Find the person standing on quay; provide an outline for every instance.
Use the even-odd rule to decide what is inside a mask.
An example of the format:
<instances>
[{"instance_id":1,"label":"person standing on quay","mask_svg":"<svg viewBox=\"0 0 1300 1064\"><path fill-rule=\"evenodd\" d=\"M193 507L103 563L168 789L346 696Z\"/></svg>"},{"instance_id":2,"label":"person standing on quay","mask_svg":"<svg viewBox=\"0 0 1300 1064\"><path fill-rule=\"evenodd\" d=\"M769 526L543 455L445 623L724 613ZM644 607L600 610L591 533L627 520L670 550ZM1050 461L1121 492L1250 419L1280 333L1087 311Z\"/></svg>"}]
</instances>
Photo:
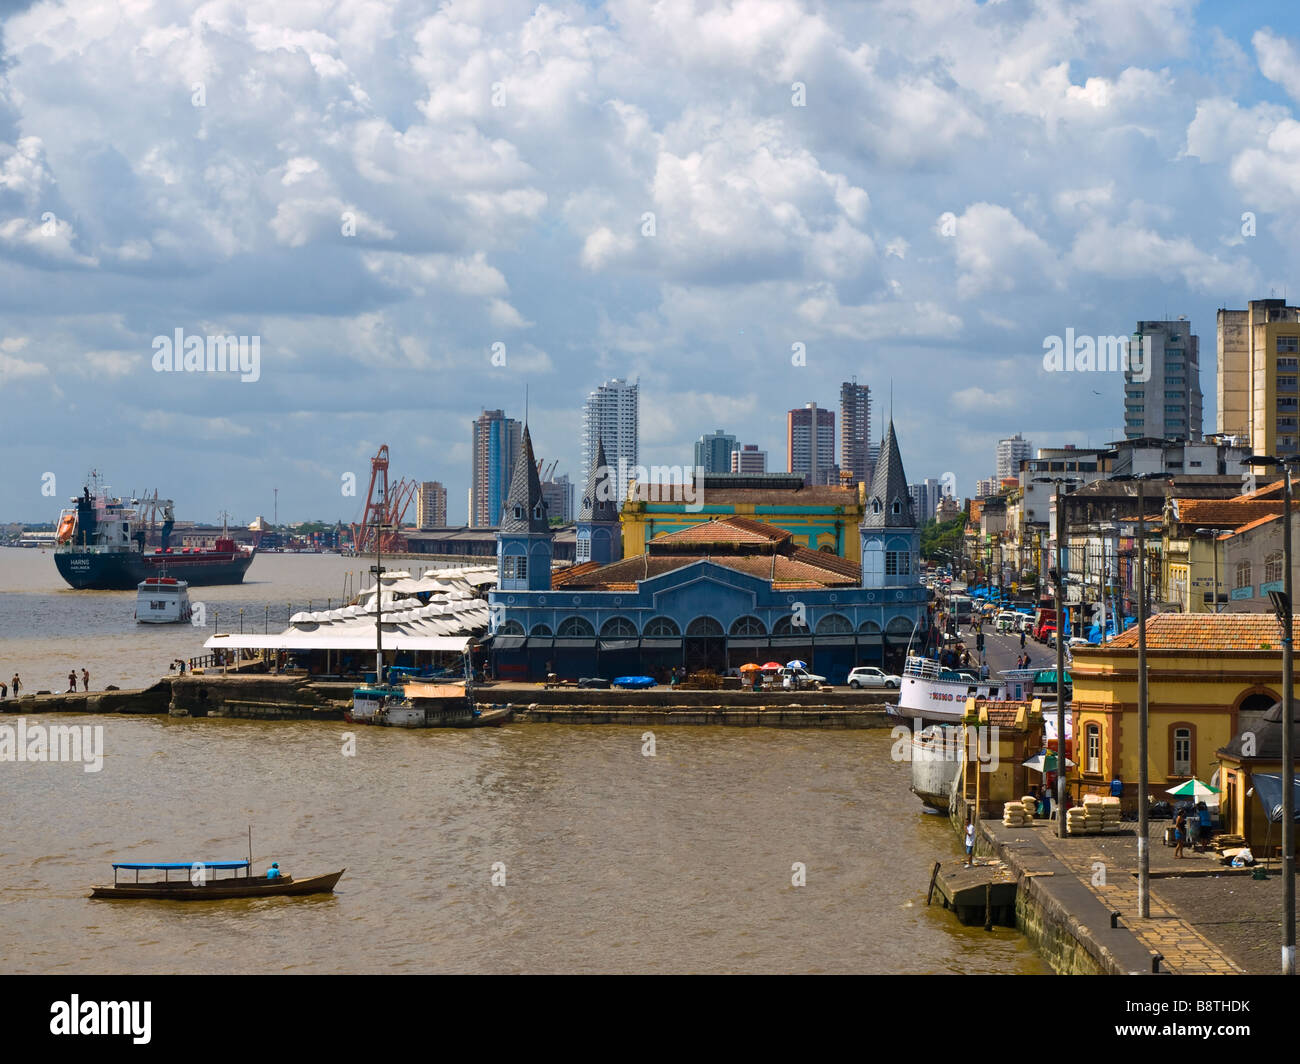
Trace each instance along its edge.
<instances>
[{"instance_id":1,"label":"person standing on quay","mask_svg":"<svg viewBox=\"0 0 1300 1064\"><path fill-rule=\"evenodd\" d=\"M68 680L69 678L69 685L68 693L75 693L77 689L77 678L75 670L70 670Z\"/></svg>"},{"instance_id":2,"label":"person standing on quay","mask_svg":"<svg viewBox=\"0 0 1300 1064\"><path fill-rule=\"evenodd\" d=\"M975 829L972 821L968 817L965 833L965 844L966 860L965 867L972 867L973 863L973 849L975 837Z\"/></svg>"},{"instance_id":3,"label":"person standing on quay","mask_svg":"<svg viewBox=\"0 0 1300 1064\"><path fill-rule=\"evenodd\" d=\"M82 683L83 691L88 692L89 688L89 672L84 667L81 671Z\"/></svg>"},{"instance_id":4,"label":"person standing on quay","mask_svg":"<svg viewBox=\"0 0 1300 1064\"><path fill-rule=\"evenodd\" d=\"M19 697L19 693L22 687L19 675L15 673L11 681L11 687L13 691L13 696L15 699Z\"/></svg>"}]
</instances>

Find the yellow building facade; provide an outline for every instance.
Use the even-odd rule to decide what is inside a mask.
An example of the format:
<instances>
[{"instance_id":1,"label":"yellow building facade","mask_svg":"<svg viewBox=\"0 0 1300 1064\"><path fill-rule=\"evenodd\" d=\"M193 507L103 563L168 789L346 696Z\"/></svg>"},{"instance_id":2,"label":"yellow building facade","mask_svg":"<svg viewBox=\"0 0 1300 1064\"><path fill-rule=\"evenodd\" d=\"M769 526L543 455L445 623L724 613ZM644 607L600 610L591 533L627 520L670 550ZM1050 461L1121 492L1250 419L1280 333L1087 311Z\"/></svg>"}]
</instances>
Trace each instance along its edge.
<instances>
[{"instance_id":1,"label":"yellow building facade","mask_svg":"<svg viewBox=\"0 0 1300 1064\"><path fill-rule=\"evenodd\" d=\"M1169 614L1147 619L1148 700L1148 780L1151 795L1164 799L1166 790L1194 775L1207 782L1219 767L1218 752L1238 732L1241 719L1255 719L1279 699L1281 690L1281 656L1277 623L1271 616L1256 614ZM1134 627L1103 647L1076 647L1070 673L1073 683L1073 759L1077 765L1069 774L1070 795L1108 793L1111 779L1122 780L1126 808L1136 808L1139 759L1137 631Z\"/></svg>"},{"instance_id":2,"label":"yellow building facade","mask_svg":"<svg viewBox=\"0 0 1300 1064\"><path fill-rule=\"evenodd\" d=\"M698 487L694 484L632 483L620 514L624 558L646 553L649 540L713 520L736 516L753 518L791 533L796 544L830 553L861 564L861 544L858 529L865 512L865 486L802 486L797 475L777 474L737 476L709 475Z\"/></svg>"}]
</instances>

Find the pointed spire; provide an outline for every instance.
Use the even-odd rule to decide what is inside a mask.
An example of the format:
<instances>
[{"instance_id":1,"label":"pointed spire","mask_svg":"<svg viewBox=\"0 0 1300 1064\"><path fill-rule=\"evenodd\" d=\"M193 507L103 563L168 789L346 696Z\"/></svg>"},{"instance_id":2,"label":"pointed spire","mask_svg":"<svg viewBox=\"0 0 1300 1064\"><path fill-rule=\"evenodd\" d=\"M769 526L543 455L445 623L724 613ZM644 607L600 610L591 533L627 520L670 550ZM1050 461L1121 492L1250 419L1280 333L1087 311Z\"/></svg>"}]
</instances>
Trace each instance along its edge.
<instances>
[{"instance_id":1,"label":"pointed spire","mask_svg":"<svg viewBox=\"0 0 1300 1064\"><path fill-rule=\"evenodd\" d=\"M894 425L891 416L867 496L865 511L861 527L870 529L897 528L917 528L917 523L896 438Z\"/></svg>"},{"instance_id":2,"label":"pointed spire","mask_svg":"<svg viewBox=\"0 0 1300 1064\"><path fill-rule=\"evenodd\" d=\"M546 504L543 499L540 481L528 427L525 423L518 457L512 475L508 494L499 525L501 533L529 533L550 531Z\"/></svg>"},{"instance_id":3,"label":"pointed spire","mask_svg":"<svg viewBox=\"0 0 1300 1064\"><path fill-rule=\"evenodd\" d=\"M597 446L593 464L589 472L579 510L578 522L618 522L617 495L613 472L608 466L602 439L598 437Z\"/></svg>"}]
</instances>

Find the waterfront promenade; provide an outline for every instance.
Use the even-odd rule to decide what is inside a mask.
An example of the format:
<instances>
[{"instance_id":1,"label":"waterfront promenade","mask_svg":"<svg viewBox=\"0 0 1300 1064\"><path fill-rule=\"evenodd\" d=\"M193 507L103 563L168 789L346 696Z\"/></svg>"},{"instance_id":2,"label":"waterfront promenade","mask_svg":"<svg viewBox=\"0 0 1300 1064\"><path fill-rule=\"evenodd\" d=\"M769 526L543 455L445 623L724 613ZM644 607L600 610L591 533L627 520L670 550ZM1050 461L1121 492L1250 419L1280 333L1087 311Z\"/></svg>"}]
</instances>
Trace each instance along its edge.
<instances>
[{"instance_id":1,"label":"waterfront promenade","mask_svg":"<svg viewBox=\"0 0 1300 1064\"><path fill-rule=\"evenodd\" d=\"M1213 852L1177 858L1160 842L1167 821L1152 822L1150 919L1138 919L1136 824L1116 834L1056 838L1054 821L1035 821L1023 828L1007 828L997 819L979 823L985 851L999 857L1036 882L1033 887L1046 899L1041 907L1075 924L1070 932L1113 971L1150 972L1152 954L1160 954L1159 971L1182 975L1275 973L1277 945L1280 940L1280 889L1275 875L1267 882L1253 881L1249 870L1233 870L1217 864ZM1110 928L1110 913L1119 912L1119 928Z\"/></svg>"}]
</instances>

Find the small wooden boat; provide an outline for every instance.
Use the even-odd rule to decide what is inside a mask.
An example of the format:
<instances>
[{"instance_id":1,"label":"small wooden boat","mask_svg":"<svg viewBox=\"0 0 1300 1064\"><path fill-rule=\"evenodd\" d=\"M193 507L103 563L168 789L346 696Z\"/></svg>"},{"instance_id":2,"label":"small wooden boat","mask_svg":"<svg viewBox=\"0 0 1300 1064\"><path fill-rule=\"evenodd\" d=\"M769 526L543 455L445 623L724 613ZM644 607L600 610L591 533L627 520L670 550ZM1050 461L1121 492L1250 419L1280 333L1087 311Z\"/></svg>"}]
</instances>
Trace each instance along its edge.
<instances>
[{"instance_id":1,"label":"small wooden boat","mask_svg":"<svg viewBox=\"0 0 1300 1064\"><path fill-rule=\"evenodd\" d=\"M245 861L193 862L134 862L114 863L114 884L110 886L92 886L90 897L106 899L157 899L195 901L272 896L300 896L331 893L346 869L333 873L299 879L286 875L271 879L251 874L251 862ZM164 881L139 882L139 872L143 870L164 870ZM135 882L118 882L119 870L136 871ZM209 878L209 873L219 870L235 871L235 875L224 878ZM180 870L183 874L175 880L170 879L170 871Z\"/></svg>"}]
</instances>

